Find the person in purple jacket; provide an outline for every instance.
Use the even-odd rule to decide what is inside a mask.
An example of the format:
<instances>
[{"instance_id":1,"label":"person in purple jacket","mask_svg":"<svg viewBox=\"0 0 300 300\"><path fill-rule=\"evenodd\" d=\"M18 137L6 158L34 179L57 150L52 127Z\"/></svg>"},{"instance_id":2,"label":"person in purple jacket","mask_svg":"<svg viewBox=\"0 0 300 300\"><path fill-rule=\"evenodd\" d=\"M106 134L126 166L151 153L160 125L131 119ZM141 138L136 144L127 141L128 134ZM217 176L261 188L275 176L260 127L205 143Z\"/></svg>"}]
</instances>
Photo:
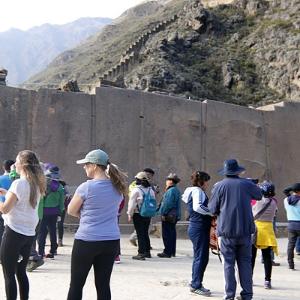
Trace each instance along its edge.
<instances>
[{"instance_id":1,"label":"person in purple jacket","mask_svg":"<svg viewBox=\"0 0 300 300\"><path fill-rule=\"evenodd\" d=\"M79 227L75 235L75 239L72 252L71 265L71 281L67 300L78 300L82 299L82 290L91 267L93 266L95 277L95 282L97 293L97 299L106 300L111 300L110 281L111 274L116 256L119 254L120 244L120 234L118 222L118 214L119 206L123 198L127 193L127 185L125 179L125 174L119 170L117 166L109 162L109 157L104 151L97 149L88 153L84 159L77 161L77 164L82 164L87 176L92 179L79 185L68 207L68 213L80 219Z\"/></svg>"},{"instance_id":2,"label":"person in purple jacket","mask_svg":"<svg viewBox=\"0 0 300 300\"><path fill-rule=\"evenodd\" d=\"M251 235L255 232L255 227L251 205L251 200L261 200L262 196L260 188L248 179L240 178L239 175L246 169L238 164L237 160L233 159L224 161L224 166L218 173L226 177L223 180L215 184L212 191L212 195L208 207L211 213L217 216L217 234L220 239L220 249L223 256L224 262L225 290L225 295L224 299L234 299L236 292L235 265L236 261L238 266L241 288L242 286L241 299L245 300L249 300L253 298L251 257L252 246Z\"/></svg>"}]
</instances>

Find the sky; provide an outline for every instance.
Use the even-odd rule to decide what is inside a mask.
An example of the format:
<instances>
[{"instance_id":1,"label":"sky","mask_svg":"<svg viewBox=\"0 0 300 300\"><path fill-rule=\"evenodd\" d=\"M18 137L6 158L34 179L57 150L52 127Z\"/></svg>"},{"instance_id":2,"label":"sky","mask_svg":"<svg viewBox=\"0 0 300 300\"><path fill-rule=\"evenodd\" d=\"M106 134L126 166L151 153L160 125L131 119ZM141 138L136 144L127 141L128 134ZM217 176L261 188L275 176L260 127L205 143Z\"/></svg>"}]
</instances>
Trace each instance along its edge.
<instances>
[{"instance_id":1,"label":"sky","mask_svg":"<svg viewBox=\"0 0 300 300\"><path fill-rule=\"evenodd\" d=\"M82 17L103 17L116 18L127 9L145 1L141 0L84 0L80 1L68 0L2 0L0 6L0 33L11 28L17 28L22 30L26 30L32 27L41 25L45 23L58 24L64 24L73 21Z\"/></svg>"}]
</instances>

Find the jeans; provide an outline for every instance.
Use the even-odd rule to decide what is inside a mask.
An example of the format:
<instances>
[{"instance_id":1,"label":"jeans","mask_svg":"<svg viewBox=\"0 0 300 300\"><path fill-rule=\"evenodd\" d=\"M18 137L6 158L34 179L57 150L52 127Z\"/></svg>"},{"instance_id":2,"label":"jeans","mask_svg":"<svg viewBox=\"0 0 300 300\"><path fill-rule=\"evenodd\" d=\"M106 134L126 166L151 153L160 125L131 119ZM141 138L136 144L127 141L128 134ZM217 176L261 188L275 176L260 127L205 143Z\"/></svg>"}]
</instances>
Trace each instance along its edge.
<instances>
[{"instance_id":1,"label":"jeans","mask_svg":"<svg viewBox=\"0 0 300 300\"><path fill-rule=\"evenodd\" d=\"M50 238L50 244L51 242L50 253L54 255L56 251L58 246L57 242L56 227L57 219L57 215L44 215L42 220L41 220L38 238L39 250L39 255L43 257L45 254L45 250L46 238L49 230Z\"/></svg>"},{"instance_id":2,"label":"jeans","mask_svg":"<svg viewBox=\"0 0 300 300\"><path fill-rule=\"evenodd\" d=\"M164 246L164 253L170 256L175 256L176 254L176 223L172 223L164 221L162 221L162 235Z\"/></svg>"},{"instance_id":3,"label":"jeans","mask_svg":"<svg viewBox=\"0 0 300 300\"><path fill-rule=\"evenodd\" d=\"M143 254L150 253L150 243L149 232L148 232L150 224L151 218L139 216L141 215L137 213L134 213L133 218L133 223L137 234L138 242L138 252L139 254Z\"/></svg>"},{"instance_id":4,"label":"jeans","mask_svg":"<svg viewBox=\"0 0 300 300\"><path fill-rule=\"evenodd\" d=\"M33 240L33 236L27 236L17 233L7 226L6 225L3 237L0 252L5 283L5 288L7 300L17 300L17 286L15 276L16 275L18 281L20 296L20 300L25 300L29 299L29 283L28 278L26 272L26 266L29 258L31 246Z\"/></svg>"},{"instance_id":5,"label":"jeans","mask_svg":"<svg viewBox=\"0 0 300 300\"><path fill-rule=\"evenodd\" d=\"M252 268L251 263L252 249L252 245L251 236L243 238L229 238L221 237L220 249L223 256L224 264L225 287L225 291L226 295L224 299L234 299L236 292L236 286L237 284L235 276L235 262L237 262L238 269L240 281L240 284L242 288L241 295L243 300L248 300L252 299L253 295L252 282Z\"/></svg>"},{"instance_id":6,"label":"jeans","mask_svg":"<svg viewBox=\"0 0 300 300\"><path fill-rule=\"evenodd\" d=\"M67 300L82 300L82 290L85 284L86 279L91 268L93 266L94 270L95 284L97 292L97 300L111 300L110 284L110 280L115 258L118 253L120 245L120 240L87 242L82 240L75 239L72 252L71 265L71 281Z\"/></svg>"},{"instance_id":7,"label":"jeans","mask_svg":"<svg viewBox=\"0 0 300 300\"><path fill-rule=\"evenodd\" d=\"M300 254L300 237L298 236L296 244L296 253L299 254Z\"/></svg>"},{"instance_id":8,"label":"jeans","mask_svg":"<svg viewBox=\"0 0 300 300\"><path fill-rule=\"evenodd\" d=\"M287 252L289 268L294 269L294 251L297 239L298 238L299 240L300 234L300 230L289 230L288 233L288 247Z\"/></svg>"},{"instance_id":9,"label":"jeans","mask_svg":"<svg viewBox=\"0 0 300 300\"><path fill-rule=\"evenodd\" d=\"M2 238L4 231L4 221L0 212L0 247L1 245Z\"/></svg>"},{"instance_id":10,"label":"jeans","mask_svg":"<svg viewBox=\"0 0 300 300\"><path fill-rule=\"evenodd\" d=\"M197 289L202 287L202 283L204 275L209 259L209 240L210 224L210 220L203 222L204 223L197 226L193 226L190 222L188 229L188 233L189 237L193 244L193 253L194 255L192 269L192 276L191 287Z\"/></svg>"},{"instance_id":11,"label":"jeans","mask_svg":"<svg viewBox=\"0 0 300 300\"><path fill-rule=\"evenodd\" d=\"M273 250L272 252L272 247L269 247L265 249L261 249L262 253L264 266L265 274L265 281L271 281L272 267L272 256ZM253 244L252 247L252 274L254 269L256 256L257 254L257 249Z\"/></svg>"}]
</instances>

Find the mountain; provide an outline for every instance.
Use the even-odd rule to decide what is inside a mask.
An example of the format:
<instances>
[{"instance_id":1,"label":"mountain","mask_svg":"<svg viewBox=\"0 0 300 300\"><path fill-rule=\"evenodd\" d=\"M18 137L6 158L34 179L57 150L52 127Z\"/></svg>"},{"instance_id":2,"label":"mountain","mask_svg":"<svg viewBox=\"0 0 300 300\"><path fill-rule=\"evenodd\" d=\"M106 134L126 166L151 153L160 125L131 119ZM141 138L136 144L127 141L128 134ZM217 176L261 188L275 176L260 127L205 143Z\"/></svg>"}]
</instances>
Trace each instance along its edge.
<instances>
[{"instance_id":1,"label":"mountain","mask_svg":"<svg viewBox=\"0 0 300 300\"><path fill-rule=\"evenodd\" d=\"M77 46L78 44L97 32L105 25L109 24L112 20L108 18L82 18L73 22L62 25L56 25L46 24L24 31L16 29L11 29L5 32L0 33L0 65L9 70L7 79L9 85L15 85L21 83L26 80L31 76L45 68L56 56L66 50Z\"/></svg>"},{"instance_id":2,"label":"mountain","mask_svg":"<svg viewBox=\"0 0 300 300\"><path fill-rule=\"evenodd\" d=\"M126 11L111 24L79 46L60 55L45 70L28 80L32 87L43 86L52 83L58 87L63 80L76 79L81 86L98 84L100 76L104 83L114 82L113 84L128 88L172 94L194 99L211 99L245 105L261 105L276 101L289 100L300 101L300 62L299 55L300 33L300 2L293 0L236 0L232 2L228 0L173 0L169 1L148 1Z\"/></svg>"}]
</instances>

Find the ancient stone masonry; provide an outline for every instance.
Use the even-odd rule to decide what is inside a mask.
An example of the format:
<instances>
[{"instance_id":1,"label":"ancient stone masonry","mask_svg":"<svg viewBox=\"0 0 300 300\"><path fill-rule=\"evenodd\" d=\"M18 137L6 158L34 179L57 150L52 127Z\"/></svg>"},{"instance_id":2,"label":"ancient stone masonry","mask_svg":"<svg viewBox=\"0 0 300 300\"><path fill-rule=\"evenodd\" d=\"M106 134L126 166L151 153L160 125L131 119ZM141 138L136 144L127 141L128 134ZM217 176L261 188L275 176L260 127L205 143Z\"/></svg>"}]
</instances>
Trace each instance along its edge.
<instances>
[{"instance_id":1,"label":"ancient stone masonry","mask_svg":"<svg viewBox=\"0 0 300 300\"><path fill-rule=\"evenodd\" d=\"M78 84L76 80L70 80L65 84L63 85L62 90L68 92L80 92L80 90L78 86Z\"/></svg>"},{"instance_id":2,"label":"ancient stone masonry","mask_svg":"<svg viewBox=\"0 0 300 300\"><path fill-rule=\"evenodd\" d=\"M14 158L20 150L31 149L37 152L42 161L53 162L60 166L64 180L73 188L86 179L83 170L74 163L92 149L99 147L109 152L111 161L117 164L128 173L129 182L138 171L148 166L152 167L156 170L158 184L163 188L166 175L170 172L176 172L182 179L180 186L182 190L190 184L189 179L192 171L201 169L208 172L212 178L210 187L221 178L216 171L221 168L224 159L237 158L246 169L245 176L271 180L275 183L279 207L279 221L285 221L285 213L282 200L284 196L281 192L287 185L299 180L300 161L299 156L300 141L296 138L300 130L299 116L300 112L300 103L288 102L267 107L260 110L214 101L199 102L170 96L112 87L101 87L96 89L96 94L75 93L46 89L34 91L1 86L0 94L0 159ZM125 213L121 222L125 222Z\"/></svg>"},{"instance_id":3,"label":"ancient stone masonry","mask_svg":"<svg viewBox=\"0 0 300 300\"><path fill-rule=\"evenodd\" d=\"M142 48L151 37L155 34L166 29L169 25L173 23L178 19L178 15L174 15L172 18L159 22L156 26L145 33L138 37L136 41L130 45L122 55L119 63L113 67L105 73L100 77L100 83L104 84L103 80L105 80L105 84L108 84L113 81L116 86L116 79L120 77L124 79L124 75L128 72L138 63L140 58L139 55Z\"/></svg>"},{"instance_id":4,"label":"ancient stone masonry","mask_svg":"<svg viewBox=\"0 0 300 300\"><path fill-rule=\"evenodd\" d=\"M0 68L0 85L6 85L6 79L8 72L6 69L2 68Z\"/></svg>"}]
</instances>

